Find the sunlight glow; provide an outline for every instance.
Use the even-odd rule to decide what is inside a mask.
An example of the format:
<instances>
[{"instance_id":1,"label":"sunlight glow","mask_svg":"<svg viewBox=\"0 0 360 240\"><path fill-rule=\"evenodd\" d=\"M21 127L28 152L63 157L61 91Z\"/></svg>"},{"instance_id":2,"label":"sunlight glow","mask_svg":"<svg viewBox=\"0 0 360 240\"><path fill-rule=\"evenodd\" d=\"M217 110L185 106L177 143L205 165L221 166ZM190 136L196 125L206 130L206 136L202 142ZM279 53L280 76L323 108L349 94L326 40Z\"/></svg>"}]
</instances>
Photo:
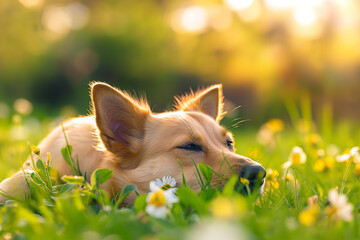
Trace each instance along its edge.
<instances>
[{"instance_id":1,"label":"sunlight glow","mask_svg":"<svg viewBox=\"0 0 360 240\"><path fill-rule=\"evenodd\" d=\"M46 28L50 31L59 35L64 35L68 33L71 27L71 19L70 17L63 8L56 6L49 6L44 10L43 19L43 23Z\"/></svg>"},{"instance_id":2,"label":"sunlight glow","mask_svg":"<svg viewBox=\"0 0 360 240\"><path fill-rule=\"evenodd\" d=\"M252 22L256 20L260 17L262 11L261 10L261 6L259 2L260 1L255 1L251 6L245 9L244 9L237 11L238 14L241 19L246 22Z\"/></svg>"},{"instance_id":3,"label":"sunlight glow","mask_svg":"<svg viewBox=\"0 0 360 240\"><path fill-rule=\"evenodd\" d=\"M265 0L266 5L270 8L271 8L275 10L287 9L293 7L295 5L296 1L297 0Z\"/></svg>"},{"instance_id":4,"label":"sunlight glow","mask_svg":"<svg viewBox=\"0 0 360 240\"><path fill-rule=\"evenodd\" d=\"M318 19L318 18L317 14L313 8L304 6L296 9L293 14L295 21L299 24L303 26L308 26L314 24Z\"/></svg>"},{"instance_id":5,"label":"sunlight glow","mask_svg":"<svg viewBox=\"0 0 360 240\"><path fill-rule=\"evenodd\" d=\"M234 10L238 10L245 9L251 6L254 1L255 0L224 0L225 4L231 9Z\"/></svg>"},{"instance_id":6,"label":"sunlight glow","mask_svg":"<svg viewBox=\"0 0 360 240\"><path fill-rule=\"evenodd\" d=\"M24 6L29 8L33 8L41 6L43 4L44 0L19 0L20 3Z\"/></svg>"},{"instance_id":7,"label":"sunlight glow","mask_svg":"<svg viewBox=\"0 0 360 240\"><path fill-rule=\"evenodd\" d=\"M229 28L232 23L233 19L233 17L232 13L228 8L219 6L218 6L211 8L209 12L210 18L210 19L209 23L212 28L220 31Z\"/></svg>"},{"instance_id":8,"label":"sunlight glow","mask_svg":"<svg viewBox=\"0 0 360 240\"><path fill-rule=\"evenodd\" d=\"M181 23L184 28L190 32L200 32L204 30L207 26L208 21L208 17L207 13L204 8L198 6L194 6L188 8L183 11L181 18Z\"/></svg>"},{"instance_id":9,"label":"sunlight glow","mask_svg":"<svg viewBox=\"0 0 360 240\"><path fill-rule=\"evenodd\" d=\"M43 15L43 24L46 29L60 36L65 35L71 30L77 30L83 28L87 24L89 17L89 11L87 7L81 3L77 2L73 2L65 6L59 6L51 5L45 8Z\"/></svg>"}]
</instances>

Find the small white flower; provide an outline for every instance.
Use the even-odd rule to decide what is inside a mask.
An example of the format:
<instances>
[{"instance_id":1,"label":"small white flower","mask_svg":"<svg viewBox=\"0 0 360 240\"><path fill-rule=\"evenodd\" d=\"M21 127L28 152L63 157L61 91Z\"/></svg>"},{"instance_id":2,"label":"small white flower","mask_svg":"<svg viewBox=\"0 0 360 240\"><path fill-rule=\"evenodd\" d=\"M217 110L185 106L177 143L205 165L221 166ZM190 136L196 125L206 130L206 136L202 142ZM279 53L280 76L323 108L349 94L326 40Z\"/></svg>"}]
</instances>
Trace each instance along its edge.
<instances>
[{"instance_id":1,"label":"small white flower","mask_svg":"<svg viewBox=\"0 0 360 240\"><path fill-rule=\"evenodd\" d=\"M292 165L298 165L302 164L306 162L307 157L305 153L301 147L295 146L291 151L290 155L289 156L288 161L283 164L282 167L285 169L289 168Z\"/></svg>"},{"instance_id":2,"label":"small white flower","mask_svg":"<svg viewBox=\"0 0 360 240\"><path fill-rule=\"evenodd\" d=\"M350 160L352 158L355 163L359 163L360 161L359 151L359 147L354 147L352 148L347 150L342 154L337 156L336 159L339 162L345 162Z\"/></svg>"},{"instance_id":3,"label":"small white flower","mask_svg":"<svg viewBox=\"0 0 360 240\"><path fill-rule=\"evenodd\" d=\"M168 208L172 208L171 207L173 203L178 202L178 198L175 194L176 190L175 185L176 187L176 181L172 177L168 176L167 177L163 177L162 182L160 179L156 179L156 181L150 181L150 191L151 191L148 195L146 199L147 203L146 212L151 215L158 218L165 218L168 212Z\"/></svg>"},{"instance_id":4,"label":"small white flower","mask_svg":"<svg viewBox=\"0 0 360 240\"><path fill-rule=\"evenodd\" d=\"M353 206L350 202L349 204L346 195L342 194L339 194L336 189L332 189L329 191L328 198L330 204L326 209L326 214L332 218L332 219L337 220L341 219L348 222L353 220L353 216L352 212L353 210Z\"/></svg>"},{"instance_id":5,"label":"small white flower","mask_svg":"<svg viewBox=\"0 0 360 240\"><path fill-rule=\"evenodd\" d=\"M170 176L164 176L161 181L159 178L154 181L155 184L160 188L164 190L173 189L178 189L174 187L176 186L176 180ZM150 186L151 188L151 185Z\"/></svg>"}]
</instances>

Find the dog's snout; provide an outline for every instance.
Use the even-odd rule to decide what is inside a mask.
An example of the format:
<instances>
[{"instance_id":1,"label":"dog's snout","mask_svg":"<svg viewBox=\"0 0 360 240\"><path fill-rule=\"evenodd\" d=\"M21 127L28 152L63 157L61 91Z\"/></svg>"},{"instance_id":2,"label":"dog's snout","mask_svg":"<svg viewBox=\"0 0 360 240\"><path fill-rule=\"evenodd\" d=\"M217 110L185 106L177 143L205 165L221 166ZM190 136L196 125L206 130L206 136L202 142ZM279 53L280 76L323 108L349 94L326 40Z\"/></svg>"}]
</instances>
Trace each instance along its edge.
<instances>
[{"instance_id":1,"label":"dog's snout","mask_svg":"<svg viewBox=\"0 0 360 240\"><path fill-rule=\"evenodd\" d=\"M257 180L262 181L262 180L266 175L266 170L260 165L248 165L250 166L246 166L242 167L242 168L239 175L242 179L243 178L250 180Z\"/></svg>"}]
</instances>

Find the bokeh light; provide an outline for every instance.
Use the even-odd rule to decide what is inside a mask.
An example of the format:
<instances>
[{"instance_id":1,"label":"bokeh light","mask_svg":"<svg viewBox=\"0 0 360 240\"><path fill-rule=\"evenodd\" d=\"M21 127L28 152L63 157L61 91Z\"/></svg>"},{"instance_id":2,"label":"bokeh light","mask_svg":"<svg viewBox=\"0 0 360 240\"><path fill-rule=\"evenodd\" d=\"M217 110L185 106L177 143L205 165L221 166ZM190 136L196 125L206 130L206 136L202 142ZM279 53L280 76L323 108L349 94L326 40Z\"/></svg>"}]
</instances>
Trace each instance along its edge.
<instances>
[{"instance_id":1,"label":"bokeh light","mask_svg":"<svg viewBox=\"0 0 360 240\"><path fill-rule=\"evenodd\" d=\"M318 19L317 13L316 12L313 8L303 6L305 7L300 7L295 10L294 13L294 18L298 24L305 26L308 26L314 24Z\"/></svg>"},{"instance_id":2,"label":"bokeh light","mask_svg":"<svg viewBox=\"0 0 360 240\"><path fill-rule=\"evenodd\" d=\"M197 6L192 6L194 7L190 7L183 10L180 21L183 28L190 32L200 32L206 29L208 22L208 15L205 9L201 7Z\"/></svg>"},{"instance_id":3,"label":"bokeh light","mask_svg":"<svg viewBox=\"0 0 360 240\"><path fill-rule=\"evenodd\" d=\"M24 6L30 8L36 8L42 6L44 2L44 0L19 0L20 3Z\"/></svg>"},{"instance_id":4,"label":"bokeh light","mask_svg":"<svg viewBox=\"0 0 360 240\"><path fill-rule=\"evenodd\" d=\"M237 12L239 16L243 21L248 22L252 22L256 20L260 17L262 12L262 8L260 3L259 1L255 1L248 7L237 11Z\"/></svg>"},{"instance_id":5,"label":"bokeh light","mask_svg":"<svg viewBox=\"0 0 360 240\"><path fill-rule=\"evenodd\" d=\"M296 4L296 0L265 0L266 5L270 8L275 10L279 10L288 9L292 7Z\"/></svg>"},{"instance_id":6,"label":"bokeh light","mask_svg":"<svg viewBox=\"0 0 360 240\"><path fill-rule=\"evenodd\" d=\"M57 6L49 6L44 10L43 19L43 23L45 27L46 28L50 31L54 33L59 35L63 35L67 34L70 30L71 26L71 17L67 14L66 10L61 7Z\"/></svg>"},{"instance_id":7,"label":"bokeh light","mask_svg":"<svg viewBox=\"0 0 360 240\"><path fill-rule=\"evenodd\" d=\"M60 36L66 35L71 30L77 30L83 28L87 23L89 19L89 11L87 7L81 3L77 2L72 2L65 6L61 6L51 5L46 7L43 14L43 23L46 29Z\"/></svg>"},{"instance_id":8,"label":"bokeh light","mask_svg":"<svg viewBox=\"0 0 360 240\"><path fill-rule=\"evenodd\" d=\"M17 11L5 11L0 26L3 36L0 40L0 55L2 60L0 67L2 87L0 91L1 101L8 103L20 98L30 99L34 104L41 103L50 108L54 105L70 105L74 102L84 110L86 103L82 102L87 96L88 83L95 80L108 82L116 86L137 89L149 93L148 97L162 108L161 103L166 102L167 96L155 94L158 84L169 89L168 95L174 95L190 86L194 88L222 81L231 101L252 104L249 109L268 109L271 96L277 96L277 105L286 97L294 98L301 96L300 92L308 92L318 107L324 102L334 106L334 116L353 115L360 116L360 110L355 110L360 98L354 91L359 88L359 74L360 50L357 46L360 38L360 2L356 0L275 0L167 1L163 2L107 1L90 2L74 0L62 2L51 2L39 0L4 1L5 8Z\"/></svg>"},{"instance_id":9,"label":"bokeh light","mask_svg":"<svg viewBox=\"0 0 360 240\"><path fill-rule=\"evenodd\" d=\"M25 115L29 115L33 110L33 106L31 102L25 99L21 98L19 99L17 99L14 103L14 109L19 113Z\"/></svg>"},{"instance_id":10,"label":"bokeh light","mask_svg":"<svg viewBox=\"0 0 360 240\"><path fill-rule=\"evenodd\" d=\"M254 1L255 0L224 0L227 6L233 10L238 10L245 9L251 6Z\"/></svg>"}]
</instances>

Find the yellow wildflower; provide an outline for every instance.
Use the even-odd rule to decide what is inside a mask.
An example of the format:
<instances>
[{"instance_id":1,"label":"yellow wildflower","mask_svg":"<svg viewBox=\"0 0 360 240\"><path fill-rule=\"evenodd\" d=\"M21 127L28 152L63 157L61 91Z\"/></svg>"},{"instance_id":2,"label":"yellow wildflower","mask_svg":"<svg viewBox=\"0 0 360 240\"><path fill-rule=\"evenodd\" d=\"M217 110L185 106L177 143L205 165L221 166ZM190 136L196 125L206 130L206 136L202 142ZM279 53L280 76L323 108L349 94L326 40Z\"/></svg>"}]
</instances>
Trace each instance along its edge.
<instances>
[{"instance_id":1,"label":"yellow wildflower","mask_svg":"<svg viewBox=\"0 0 360 240\"><path fill-rule=\"evenodd\" d=\"M278 119L272 119L262 125L257 135L257 139L259 143L268 147L274 147L276 142L275 139L275 134L278 132L282 131L284 127L284 124L282 120Z\"/></svg>"},{"instance_id":2,"label":"yellow wildflower","mask_svg":"<svg viewBox=\"0 0 360 240\"><path fill-rule=\"evenodd\" d=\"M360 163L358 163L355 165L354 172L355 176L360 176Z\"/></svg>"},{"instance_id":3,"label":"yellow wildflower","mask_svg":"<svg viewBox=\"0 0 360 240\"><path fill-rule=\"evenodd\" d=\"M249 185L249 180L245 178L240 178L240 182L244 185Z\"/></svg>"},{"instance_id":4,"label":"yellow wildflower","mask_svg":"<svg viewBox=\"0 0 360 240\"><path fill-rule=\"evenodd\" d=\"M276 189L280 188L279 187L279 183L277 179L279 175L278 171L276 170L271 169L267 169L266 182L266 188L270 188L270 186L271 186Z\"/></svg>"},{"instance_id":5,"label":"yellow wildflower","mask_svg":"<svg viewBox=\"0 0 360 240\"><path fill-rule=\"evenodd\" d=\"M214 217L222 219L234 219L240 216L244 215L244 213L246 209L246 202L240 197L232 198L232 199L221 196L220 196L216 198L211 202L211 210L214 216Z\"/></svg>"},{"instance_id":6,"label":"yellow wildflower","mask_svg":"<svg viewBox=\"0 0 360 240\"><path fill-rule=\"evenodd\" d=\"M50 154L48 151L47 155L46 164L46 168L48 168L50 163Z\"/></svg>"},{"instance_id":7,"label":"yellow wildflower","mask_svg":"<svg viewBox=\"0 0 360 240\"><path fill-rule=\"evenodd\" d=\"M289 156L288 161L283 164L282 167L285 169L289 168L292 165L298 165L302 164L306 162L306 155L301 147L295 146L292 150Z\"/></svg>"},{"instance_id":8,"label":"yellow wildflower","mask_svg":"<svg viewBox=\"0 0 360 240\"><path fill-rule=\"evenodd\" d=\"M282 120L280 119L275 119L277 118L269 120L266 124L265 122L265 126L274 133L282 131L284 128L284 124Z\"/></svg>"},{"instance_id":9,"label":"yellow wildflower","mask_svg":"<svg viewBox=\"0 0 360 240\"><path fill-rule=\"evenodd\" d=\"M299 217L299 221L302 225L306 226L310 226L311 225L315 222L318 217L320 211L318 206L314 205L305 209L301 212L300 211Z\"/></svg>"},{"instance_id":10,"label":"yellow wildflower","mask_svg":"<svg viewBox=\"0 0 360 240\"><path fill-rule=\"evenodd\" d=\"M36 146L31 146L31 149L34 154L39 155L40 155L40 149Z\"/></svg>"},{"instance_id":11,"label":"yellow wildflower","mask_svg":"<svg viewBox=\"0 0 360 240\"><path fill-rule=\"evenodd\" d=\"M313 170L317 172L320 172L327 171L333 168L335 164L335 162L334 158L330 157L325 157L327 158L323 158L316 160L316 161L313 167Z\"/></svg>"},{"instance_id":12,"label":"yellow wildflower","mask_svg":"<svg viewBox=\"0 0 360 240\"><path fill-rule=\"evenodd\" d=\"M307 135L305 139L305 142L309 145L313 146L317 146L321 143L322 139L321 136L315 133L310 133L312 134Z\"/></svg>"},{"instance_id":13,"label":"yellow wildflower","mask_svg":"<svg viewBox=\"0 0 360 240\"><path fill-rule=\"evenodd\" d=\"M302 225L307 226L308 226L314 223L316 220L318 216L320 211L318 205L317 206L318 201L318 197L315 195L313 196L308 198L308 207L302 211L299 215L299 221Z\"/></svg>"}]
</instances>

